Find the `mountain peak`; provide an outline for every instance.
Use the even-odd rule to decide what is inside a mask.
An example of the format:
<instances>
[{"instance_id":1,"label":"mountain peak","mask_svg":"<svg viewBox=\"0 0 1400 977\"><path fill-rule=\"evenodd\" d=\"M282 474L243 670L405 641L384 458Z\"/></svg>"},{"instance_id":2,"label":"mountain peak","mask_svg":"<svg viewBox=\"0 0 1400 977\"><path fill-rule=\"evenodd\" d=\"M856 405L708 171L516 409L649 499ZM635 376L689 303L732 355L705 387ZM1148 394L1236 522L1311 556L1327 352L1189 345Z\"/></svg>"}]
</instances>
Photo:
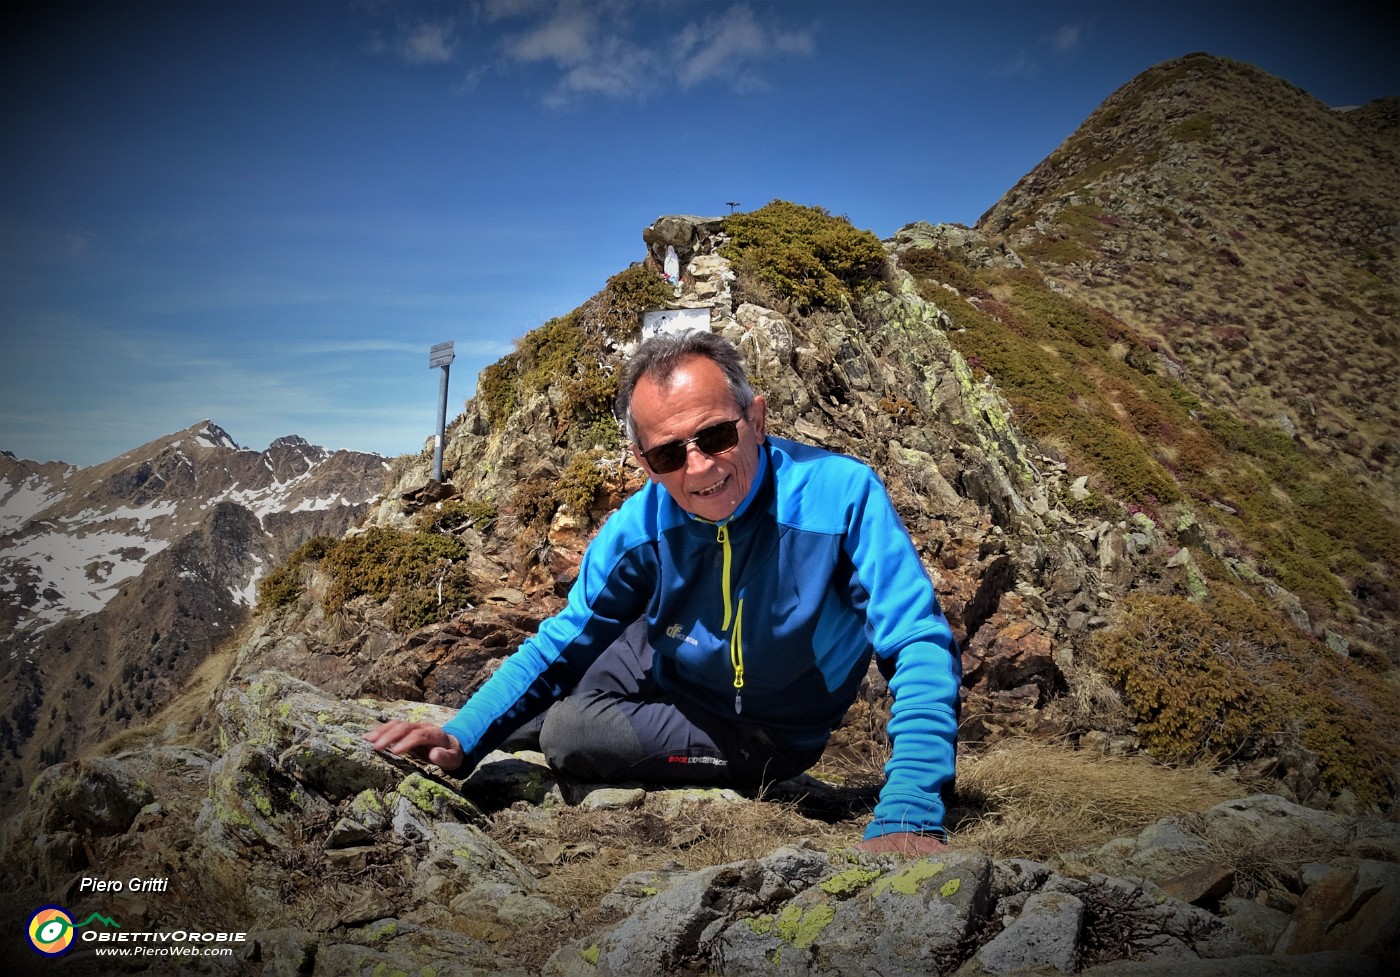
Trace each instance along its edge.
<instances>
[{"instance_id":1,"label":"mountain peak","mask_svg":"<svg viewBox=\"0 0 1400 977\"><path fill-rule=\"evenodd\" d=\"M187 430L201 446L213 448L226 448L234 450L243 450L221 427L206 419Z\"/></svg>"},{"instance_id":2,"label":"mountain peak","mask_svg":"<svg viewBox=\"0 0 1400 977\"><path fill-rule=\"evenodd\" d=\"M1029 259L1066 294L1103 309L1130 326L1242 420L1283 433L1344 467L1400 515L1400 455L1393 433L1400 428L1400 404L1391 388L1400 366L1394 321L1394 284L1400 277L1393 227L1400 223L1400 174L1390 101L1345 114L1252 65L1198 53L1153 66L1113 93L1086 121L979 220L977 229Z\"/></svg>"}]
</instances>

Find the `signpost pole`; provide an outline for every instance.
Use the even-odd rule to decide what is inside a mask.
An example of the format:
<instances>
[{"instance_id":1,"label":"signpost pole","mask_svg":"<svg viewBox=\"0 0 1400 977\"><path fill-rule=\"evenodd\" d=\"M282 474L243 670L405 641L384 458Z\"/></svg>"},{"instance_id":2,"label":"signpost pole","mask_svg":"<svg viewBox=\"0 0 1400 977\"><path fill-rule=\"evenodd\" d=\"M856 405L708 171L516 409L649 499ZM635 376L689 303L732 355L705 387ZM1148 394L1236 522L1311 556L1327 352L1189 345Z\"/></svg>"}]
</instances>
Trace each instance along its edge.
<instances>
[{"instance_id":1,"label":"signpost pole","mask_svg":"<svg viewBox=\"0 0 1400 977\"><path fill-rule=\"evenodd\" d=\"M439 400L432 473L432 482L441 483L443 479L443 459L450 365L455 356L453 341L450 341L431 346L429 368L441 368Z\"/></svg>"},{"instance_id":2,"label":"signpost pole","mask_svg":"<svg viewBox=\"0 0 1400 977\"><path fill-rule=\"evenodd\" d=\"M449 380L450 364L444 364L441 368L440 388L432 479L440 484L444 478L442 469Z\"/></svg>"}]
</instances>

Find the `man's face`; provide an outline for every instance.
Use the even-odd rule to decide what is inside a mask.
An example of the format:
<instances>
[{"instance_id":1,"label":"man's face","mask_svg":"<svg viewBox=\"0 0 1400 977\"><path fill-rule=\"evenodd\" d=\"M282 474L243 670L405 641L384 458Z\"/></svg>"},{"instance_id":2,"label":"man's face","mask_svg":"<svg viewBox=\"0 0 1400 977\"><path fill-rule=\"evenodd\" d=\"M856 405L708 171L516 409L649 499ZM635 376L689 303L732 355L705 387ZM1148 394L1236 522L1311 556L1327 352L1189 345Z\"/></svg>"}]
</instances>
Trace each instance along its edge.
<instances>
[{"instance_id":1,"label":"man's face","mask_svg":"<svg viewBox=\"0 0 1400 977\"><path fill-rule=\"evenodd\" d=\"M762 397L756 397L744 418L719 367L706 357L694 356L683 360L664 387L646 376L634 388L631 405L640 451L635 444L631 451L652 480L661 485L683 509L702 518L717 522L728 518L748 494L757 468L759 445L763 443L766 407ZM713 424L738 419L738 444L711 457L692 444L686 446L686 463L675 471L657 475L640 453L673 441L686 441Z\"/></svg>"}]
</instances>

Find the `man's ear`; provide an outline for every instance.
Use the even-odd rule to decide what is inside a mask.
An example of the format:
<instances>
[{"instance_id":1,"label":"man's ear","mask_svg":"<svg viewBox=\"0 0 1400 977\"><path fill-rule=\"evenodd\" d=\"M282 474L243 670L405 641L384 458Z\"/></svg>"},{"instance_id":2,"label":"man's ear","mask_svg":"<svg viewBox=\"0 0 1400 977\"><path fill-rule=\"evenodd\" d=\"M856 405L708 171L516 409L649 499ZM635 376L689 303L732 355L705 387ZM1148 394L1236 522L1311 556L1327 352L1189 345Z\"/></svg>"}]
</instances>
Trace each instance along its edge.
<instances>
[{"instance_id":1,"label":"man's ear","mask_svg":"<svg viewBox=\"0 0 1400 977\"><path fill-rule=\"evenodd\" d=\"M748 422L755 432L759 445L764 442L766 431L766 402L761 394L755 396L753 401L748 410L747 415Z\"/></svg>"}]
</instances>

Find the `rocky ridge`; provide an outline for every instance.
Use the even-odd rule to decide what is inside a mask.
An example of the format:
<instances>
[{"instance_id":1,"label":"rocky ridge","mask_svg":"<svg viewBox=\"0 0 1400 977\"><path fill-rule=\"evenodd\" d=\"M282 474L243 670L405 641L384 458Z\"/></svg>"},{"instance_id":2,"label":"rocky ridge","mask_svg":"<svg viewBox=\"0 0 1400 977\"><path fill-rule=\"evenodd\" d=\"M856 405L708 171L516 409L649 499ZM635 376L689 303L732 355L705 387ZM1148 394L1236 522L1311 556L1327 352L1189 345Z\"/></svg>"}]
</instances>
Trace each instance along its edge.
<instances>
[{"instance_id":1,"label":"rocky ridge","mask_svg":"<svg viewBox=\"0 0 1400 977\"><path fill-rule=\"evenodd\" d=\"M976 229L1034 258L1041 272L1071 295L1112 312L1154 343L1195 384L1264 426L1283 430L1374 487L1377 502L1400 513L1400 405L1388 380L1400 369L1400 334L1395 325L1395 283L1400 280L1400 157L1397 153L1397 98L1386 99L1340 112L1253 66L1199 53L1154 66L1112 94L1061 146L1021 180L977 222Z\"/></svg>"}]
</instances>

